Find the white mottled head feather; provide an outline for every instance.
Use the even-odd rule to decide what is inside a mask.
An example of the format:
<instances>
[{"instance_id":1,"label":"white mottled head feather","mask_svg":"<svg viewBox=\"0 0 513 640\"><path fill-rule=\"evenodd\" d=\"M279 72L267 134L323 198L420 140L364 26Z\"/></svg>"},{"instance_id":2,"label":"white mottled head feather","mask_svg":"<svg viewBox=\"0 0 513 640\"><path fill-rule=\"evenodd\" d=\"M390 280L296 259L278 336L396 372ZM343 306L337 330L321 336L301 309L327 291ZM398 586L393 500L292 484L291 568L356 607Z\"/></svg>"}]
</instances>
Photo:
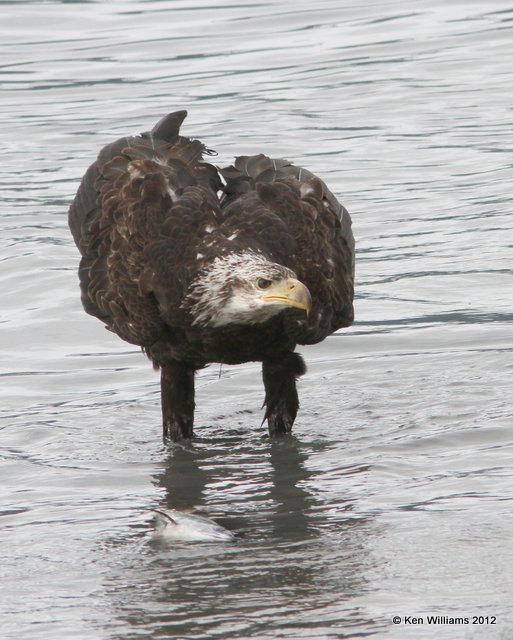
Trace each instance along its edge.
<instances>
[{"instance_id":1,"label":"white mottled head feather","mask_svg":"<svg viewBox=\"0 0 513 640\"><path fill-rule=\"evenodd\" d=\"M192 283L182 306L190 311L194 318L193 324L206 326L219 327L232 323L251 324L264 322L284 309L283 305L276 302L267 302L262 299L262 291L257 283L262 279L273 281L297 277L292 270L271 261L262 254L252 251L232 253L218 257L200 273L198 278Z\"/></svg>"}]
</instances>

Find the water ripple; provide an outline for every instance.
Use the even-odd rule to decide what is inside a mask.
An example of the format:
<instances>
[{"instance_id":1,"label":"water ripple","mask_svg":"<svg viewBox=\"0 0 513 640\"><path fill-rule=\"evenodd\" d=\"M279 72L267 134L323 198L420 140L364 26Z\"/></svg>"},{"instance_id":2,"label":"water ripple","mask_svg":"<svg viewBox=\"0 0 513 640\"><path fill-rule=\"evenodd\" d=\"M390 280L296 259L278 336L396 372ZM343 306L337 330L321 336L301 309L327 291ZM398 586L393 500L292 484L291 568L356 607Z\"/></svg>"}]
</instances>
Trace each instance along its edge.
<instances>
[{"instance_id":1,"label":"water ripple","mask_svg":"<svg viewBox=\"0 0 513 640\"><path fill-rule=\"evenodd\" d=\"M489 638L511 637L511 481L513 457L511 394L511 237L511 110L513 9L503 0L479 4L412 1L406 10L397 0L361 3L220 0L214 4L192 0L67 0L2 2L1 118L5 161L0 168L1 355L0 456L4 638L125 638L311 638L406 637L409 630L389 624L394 614L497 615L499 625L478 629ZM233 154L263 152L303 163L323 177L352 213L357 241L356 325L319 345L302 349L310 370L300 383L301 409L293 439L271 443L261 429L263 392L258 364L208 369L198 375L197 434L193 445L168 447L160 440L158 379L142 354L119 340L81 310L76 275L78 257L67 228L66 209L81 176L101 145L120 135L147 129L166 111L189 108L185 130L219 152L219 164L231 162ZM151 508L192 508L237 532L235 544L161 546L151 539ZM469 627L417 627L418 638L478 638Z\"/></svg>"}]
</instances>

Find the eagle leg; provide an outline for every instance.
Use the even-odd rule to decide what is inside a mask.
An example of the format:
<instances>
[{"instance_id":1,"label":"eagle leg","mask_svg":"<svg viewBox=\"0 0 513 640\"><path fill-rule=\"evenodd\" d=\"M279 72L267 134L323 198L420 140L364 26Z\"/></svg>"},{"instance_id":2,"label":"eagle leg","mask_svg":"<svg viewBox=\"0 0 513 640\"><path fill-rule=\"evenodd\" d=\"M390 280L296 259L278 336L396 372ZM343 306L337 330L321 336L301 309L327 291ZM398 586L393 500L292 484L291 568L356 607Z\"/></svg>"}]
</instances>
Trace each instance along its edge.
<instances>
[{"instance_id":1,"label":"eagle leg","mask_svg":"<svg viewBox=\"0 0 513 640\"><path fill-rule=\"evenodd\" d=\"M267 422L270 436L280 436L290 433L299 407L299 401L296 386L296 380L306 372L306 365L298 353L287 352L279 359L270 361L265 359L262 364L263 379L265 390L265 402L266 410L264 418Z\"/></svg>"},{"instance_id":2,"label":"eagle leg","mask_svg":"<svg viewBox=\"0 0 513 640\"><path fill-rule=\"evenodd\" d=\"M175 361L161 366L161 398L163 422L163 434L165 438L169 437L174 441L186 438L192 438L193 432L194 408L194 376L195 370L180 362Z\"/></svg>"}]
</instances>

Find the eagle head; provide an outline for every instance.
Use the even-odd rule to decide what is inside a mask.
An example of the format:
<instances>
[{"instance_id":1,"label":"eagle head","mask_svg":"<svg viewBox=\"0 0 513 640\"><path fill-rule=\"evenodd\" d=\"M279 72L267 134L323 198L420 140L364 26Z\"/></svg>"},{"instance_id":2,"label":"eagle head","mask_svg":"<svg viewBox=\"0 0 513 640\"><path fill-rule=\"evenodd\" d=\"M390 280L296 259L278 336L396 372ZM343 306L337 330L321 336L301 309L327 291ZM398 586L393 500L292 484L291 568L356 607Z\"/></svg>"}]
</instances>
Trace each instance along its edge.
<instances>
[{"instance_id":1,"label":"eagle head","mask_svg":"<svg viewBox=\"0 0 513 640\"><path fill-rule=\"evenodd\" d=\"M200 271L196 279L192 282L182 306L191 313L194 325L218 327L234 323L245 324L263 323L289 306L304 310L308 316L312 304L310 292L306 286L296 278L296 274L288 268L271 261L262 254L251 251L234 253L216 257L210 264Z\"/></svg>"}]
</instances>

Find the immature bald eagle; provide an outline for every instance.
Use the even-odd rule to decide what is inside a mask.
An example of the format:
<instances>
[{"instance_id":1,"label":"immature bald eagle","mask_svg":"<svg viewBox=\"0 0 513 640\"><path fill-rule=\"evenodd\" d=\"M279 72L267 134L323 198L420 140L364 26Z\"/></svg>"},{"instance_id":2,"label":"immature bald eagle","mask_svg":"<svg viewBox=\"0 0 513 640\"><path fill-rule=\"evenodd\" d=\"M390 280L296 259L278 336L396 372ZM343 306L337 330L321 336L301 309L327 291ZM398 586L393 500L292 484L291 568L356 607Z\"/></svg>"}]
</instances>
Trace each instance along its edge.
<instances>
[{"instance_id":1,"label":"immature bald eagle","mask_svg":"<svg viewBox=\"0 0 513 640\"><path fill-rule=\"evenodd\" d=\"M139 345L161 372L161 392L164 434L176 440L193 435L194 371L212 362L233 364L251 361L262 361L267 422L271 436L290 432L299 406L295 380L306 371L302 358L294 350L297 344L314 344L353 322L354 243L350 217L321 180L306 170L262 155L236 158L233 166L219 170L201 158L214 154L201 143L178 135L186 113L181 111L165 116L150 132L121 139L105 147L85 174L69 211L69 225L82 257L79 270L83 307L124 340Z\"/></svg>"}]
</instances>

